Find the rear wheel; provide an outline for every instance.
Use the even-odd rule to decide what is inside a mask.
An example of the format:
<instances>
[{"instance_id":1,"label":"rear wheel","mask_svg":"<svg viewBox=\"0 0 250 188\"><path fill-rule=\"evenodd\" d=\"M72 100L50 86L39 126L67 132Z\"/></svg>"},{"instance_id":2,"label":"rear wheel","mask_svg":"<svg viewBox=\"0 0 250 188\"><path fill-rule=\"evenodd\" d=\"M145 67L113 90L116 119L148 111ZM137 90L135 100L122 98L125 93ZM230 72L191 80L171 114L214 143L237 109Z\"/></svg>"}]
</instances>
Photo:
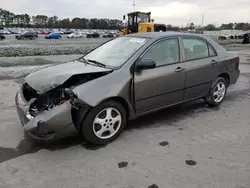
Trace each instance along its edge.
<instances>
[{"instance_id":1,"label":"rear wheel","mask_svg":"<svg viewBox=\"0 0 250 188\"><path fill-rule=\"evenodd\" d=\"M122 131L125 127L127 122L127 117L126 112L123 106L119 103L115 101L111 100L104 102L97 106L91 109L84 118L84 119L81 126L81 132L82 134L89 142L100 145L104 145L107 144L117 138Z\"/></svg>"},{"instance_id":2,"label":"rear wheel","mask_svg":"<svg viewBox=\"0 0 250 188\"><path fill-rule=\"evenodd\" d=\"M209 105L214 106L219 106L221 104L225 97L227 92L227 85L228 85L224 77L218 77L214 83L213 83L209 93L205 100Z\"/></svg>"}]
</instances>

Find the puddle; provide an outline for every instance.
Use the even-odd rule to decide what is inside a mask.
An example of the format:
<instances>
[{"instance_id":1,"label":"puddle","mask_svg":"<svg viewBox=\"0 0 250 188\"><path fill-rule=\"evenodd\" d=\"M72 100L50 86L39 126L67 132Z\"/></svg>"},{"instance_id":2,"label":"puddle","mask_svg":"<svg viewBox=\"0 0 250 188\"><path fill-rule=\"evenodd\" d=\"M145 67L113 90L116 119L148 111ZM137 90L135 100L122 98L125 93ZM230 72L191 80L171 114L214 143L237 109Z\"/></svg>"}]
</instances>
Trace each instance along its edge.
<instances>
[{"instance_id":1,"label":"puddle","mask_svg":"<svg viewBox=\"0 0 250 188\"><path fill-rule=\"evenodd\" d=\"M122 168L127 167L128 163L128 162L125 161L123 162L118 163L118 168Z\"/></svg>"},{"instance_id":2,"label":"puddle","mask_svg":"<svg viewBox=\"0 0 250 188\"><path fill-rule=\"evenodd\" d=\"M158 144L161 146L169 146L169 142L165 141L161 142Z\"/></svg>"},{"instance_id":3,"label":"puddle","mask_svg":"<svg viewBox=\"0 0 250 188\"><path fill-rule=\"evenodd\" d=\"M148 186L148 188L160 188L155 184L151 184L153 185Z\"/></svg>"},{"instance_id":4,"label":"puddle","mask_svg":"<svg viewBox=\"0 0 250 188\"><path fill-rule=\"evenodd\" d=\"M185 161L187 165L192 166L194 166L198 163L196 161L192 160L187 160Z\"/></svg>"}]
</instances>

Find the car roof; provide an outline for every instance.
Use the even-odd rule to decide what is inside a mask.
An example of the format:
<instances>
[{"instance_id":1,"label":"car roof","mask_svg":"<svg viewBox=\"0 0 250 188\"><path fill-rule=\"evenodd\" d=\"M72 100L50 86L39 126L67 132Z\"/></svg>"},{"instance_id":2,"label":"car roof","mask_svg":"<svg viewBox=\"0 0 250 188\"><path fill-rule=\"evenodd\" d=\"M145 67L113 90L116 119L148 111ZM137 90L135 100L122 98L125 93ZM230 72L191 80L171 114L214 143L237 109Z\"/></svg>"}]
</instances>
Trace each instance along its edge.
<instances>
[{"instance_id":1,"label":"car roof","mask_svg":"<svg viewBox=\"0 0 250 188\"><path fill-rule=\"evenodd\" d=\"M138 37L153 38L151 39L156 38L162 38L166 37L179 36L197 36L204 37L203 35L197 34L188 33L174 32L145 32L143 33L137 33L125 35L125 37Z\"/></svg>"}]
</instances>

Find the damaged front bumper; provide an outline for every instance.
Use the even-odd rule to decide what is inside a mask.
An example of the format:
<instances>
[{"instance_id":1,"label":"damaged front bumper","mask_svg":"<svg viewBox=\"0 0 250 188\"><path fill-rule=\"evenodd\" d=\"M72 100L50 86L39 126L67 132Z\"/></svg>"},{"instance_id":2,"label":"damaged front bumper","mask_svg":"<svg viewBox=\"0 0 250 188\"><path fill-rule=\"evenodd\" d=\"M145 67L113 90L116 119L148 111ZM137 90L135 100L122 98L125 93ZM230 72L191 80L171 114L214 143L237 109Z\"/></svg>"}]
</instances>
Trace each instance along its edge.
<instances>
[{"instance_id":1,"label":"damaged front bumper","mask_svg":"<svg viewBox=\"0 0 250 188\"><path fill-rule=\"evenodd\" d=\"M20 121L25 131L26 132L31 136L36 139L43 140L48 140L53 139L56 135L58 133L62 131L67 127L73 125L72 117L71 112L71 106L66 102L65 102L60 105L53 108L49 110L46 110L38 114L37 116L33 117L29 112L30 103L26 102L26 101L22 95L21 89L20 91L18 91L15 97L15 100L17 112L19 116Z\"/></svg>"}]
</instances>

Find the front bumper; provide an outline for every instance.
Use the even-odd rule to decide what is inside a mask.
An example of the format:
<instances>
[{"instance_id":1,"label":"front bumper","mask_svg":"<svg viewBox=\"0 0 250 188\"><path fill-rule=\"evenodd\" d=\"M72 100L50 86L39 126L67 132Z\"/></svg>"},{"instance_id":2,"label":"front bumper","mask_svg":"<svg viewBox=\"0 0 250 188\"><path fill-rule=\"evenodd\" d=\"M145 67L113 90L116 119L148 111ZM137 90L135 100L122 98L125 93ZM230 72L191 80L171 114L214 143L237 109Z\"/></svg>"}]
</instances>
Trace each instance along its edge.
<instances>
[{"instance_id":1,"label":"front bumper","mask_svg":"<svg viewBox=\"0 0 250 188\"><path fill-rule=\"evenodd\" d=\"M15 100L17 112L24 131L34 138L40 140L49 140L54 138L58 133L63 131L66 127L71 126L73 125L71 111L71 106L65 102L59 106L57 106L50 110L44 111L39 114L35 117L31 116L29 113L29 109L30 103L27 103L23 97L21 91L18 91L15 97Z\"/></svg>"}]
</instances>

